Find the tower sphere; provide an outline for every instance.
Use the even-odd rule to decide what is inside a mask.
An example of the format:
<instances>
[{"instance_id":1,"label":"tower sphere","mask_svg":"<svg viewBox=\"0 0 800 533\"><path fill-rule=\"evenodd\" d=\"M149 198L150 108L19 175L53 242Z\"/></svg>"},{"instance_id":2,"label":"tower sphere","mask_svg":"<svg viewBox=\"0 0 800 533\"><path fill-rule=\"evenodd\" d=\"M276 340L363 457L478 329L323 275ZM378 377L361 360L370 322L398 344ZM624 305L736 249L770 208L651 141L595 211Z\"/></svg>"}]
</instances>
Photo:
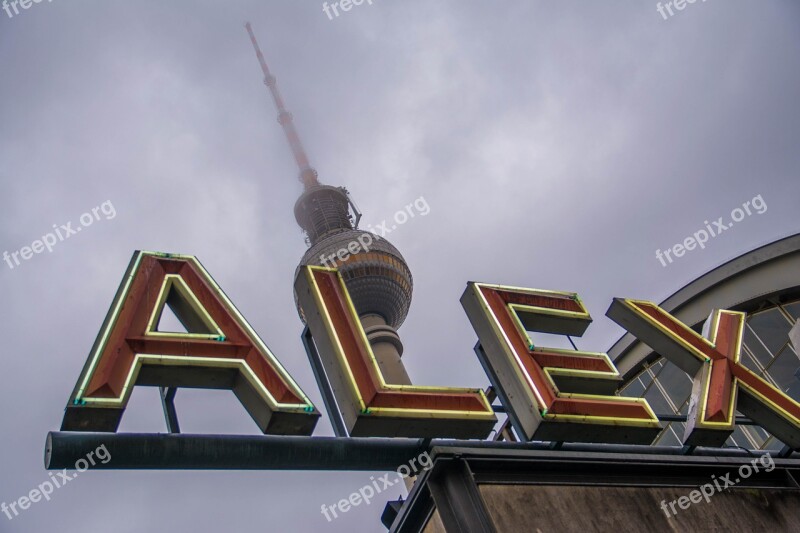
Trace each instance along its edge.
<instances>
[{"instance_id":1,"label":"tower sphere","mask_svg":"<svg viewBox=\"0 0 800 533\"><path fill-rule=\"evenodd\" d=\"M390 242L369 232L356 229L346 229L326 237L311 246L302 257L295 273L295 278L303 265L337 266L344 280L359 316L370 314L380 315L391 327L398 328L406 318L411 301L413 285L412 275L402 255ZM340 253L346 259L342 261L336 255ZM304 320L302 311L298 305L298 311ZM349 252L358 247L355 253Z\"/></svg>"}]
</instances>

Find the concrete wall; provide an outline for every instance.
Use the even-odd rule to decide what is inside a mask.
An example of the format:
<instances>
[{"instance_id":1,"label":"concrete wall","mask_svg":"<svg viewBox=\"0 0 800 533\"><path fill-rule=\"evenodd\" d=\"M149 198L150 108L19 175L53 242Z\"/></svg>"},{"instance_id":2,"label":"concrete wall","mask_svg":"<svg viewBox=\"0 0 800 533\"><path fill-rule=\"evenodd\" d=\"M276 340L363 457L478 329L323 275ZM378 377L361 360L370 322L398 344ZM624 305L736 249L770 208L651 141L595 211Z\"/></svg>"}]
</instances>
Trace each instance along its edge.
<instances>
[{"instance_id":1,"label":"concrete wall","mask_svg":"<svg viewBox=\"0 0 800 533\"><path fill-rule=\"evenodd\" d=\"M694 531L800 532L800 491L755 489L731 489L712 495L709 502L692 503L688 509L682 510L675 504L676 514L668 518L660 506L663 499L669 502L688 495L694 487L672 488L556 486L532 485L480 485L479 490L498 532L564 533L573 532L585 533L596 532L629 533L670 531L681 532ZM435 527L431 531L441 531Z\"/></svg>"}]
</instances>

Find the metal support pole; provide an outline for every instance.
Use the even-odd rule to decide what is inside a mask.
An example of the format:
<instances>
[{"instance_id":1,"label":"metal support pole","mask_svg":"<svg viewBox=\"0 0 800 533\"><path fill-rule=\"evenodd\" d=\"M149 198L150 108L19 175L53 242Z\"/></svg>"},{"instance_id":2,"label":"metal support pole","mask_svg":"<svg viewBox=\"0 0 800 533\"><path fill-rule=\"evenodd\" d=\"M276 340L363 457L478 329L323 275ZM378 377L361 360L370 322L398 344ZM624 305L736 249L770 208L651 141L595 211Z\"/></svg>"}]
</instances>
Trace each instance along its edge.
<instances>
[{"instance_id":1,"label":"metal support pole","mask_svg":"<svg viewBox=\"0 0 800 533\"><path fill-rule=\"evenodd\" d=\"M348 433L331 386L324 369L323 365L312 336L310 329L307 325L300 336L316 379L318 387L322 395L326 410L334 430L334 434L338 437L347 437Z\"/></svg>"},{"instance_id":2,"label":"metal support pole","mask_svg":"<svg viewBox=\"0 0 800 533\"><path fill-rule=\"evenodd\" d=\"M180 428L174 403L174 399L177 391L177 387L159 387L160 396L164 413L168 433L176 434L180 433Z\"/></svg>"},{"instance_id":3,"label":"metal support pole","mask_svg":"<svg viewBox=\"0 0 800 533\"><path fill-rule=\"evenodd\" d=\"M345 470L390 471L418 456L429 449L422 439L309 437L300 436L155 434L68 432L50 432L47 437L44 466L48 469L74 469L76 461L104 445L112 459L105 464L99 463L91 467L101 469L172 469L227 470Z\"/></svg>"},{"instance_id":4,"label":"metal support pole","mask_svg":"<svg viewBox=\"0 0 800 533\"><path fill-rule=\"evenodd\" d=\"M480 342L475 342L474 351L490 381L492 389L500 399L503 406L511 406L510 400L507 396L504 389L499 384L499 380L494 373L492 366L488 363L488 358ZM524 439L525 432L521 426L517 423L517 419L512 411L504 409L508 415L511 425L521 439Z\"/></svg>"}]
</instances>

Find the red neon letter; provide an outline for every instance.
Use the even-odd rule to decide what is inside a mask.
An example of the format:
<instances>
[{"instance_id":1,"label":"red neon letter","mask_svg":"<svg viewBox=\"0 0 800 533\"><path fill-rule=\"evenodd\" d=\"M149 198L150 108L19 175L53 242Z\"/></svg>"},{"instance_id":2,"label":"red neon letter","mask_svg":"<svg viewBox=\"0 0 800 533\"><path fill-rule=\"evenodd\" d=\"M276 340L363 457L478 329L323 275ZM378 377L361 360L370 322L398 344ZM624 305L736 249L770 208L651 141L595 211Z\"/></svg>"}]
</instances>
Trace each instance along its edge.
<instances>
[{"instance_id":1,"label":"red neon letter","mask_svg":"<svg viewBox=\"0 0 800 533\"><path fill-rule=\"evenodd\" d=\"M721 446L735 428L735 413L737 409L755 421L782 441L795 449L800 448L800 404L740 364L741 345L745 318L745 313L722 310L714 310L705 324L703 337L652 302L616 298L609 309L607 315L660 354L694 377L694 383L686 432L684 436L685 445Z\"/></svg>"},{"instance_id":2,"label":"red neon letter","mask_svg":"<svg viewBox=\"0 0 800 533\"><path fill-rule=\"evenodd\" d=\"M347 431L352 436L386 436L484 438L490 433L496 421L492 408L481 389L470 389L387 384L384 378L354 307L343 279L337 270L313 266L304 266L295 281L296 292L326 373Z\"/></svg>"},{"instance_id":3,"label":"red neon letter","mask_svg":"<svg viewBox=\"0 0 800 533\"><path fill-rule=\"evenodd\" d=\"M134 385L232 389L263 432L283 434L311 434L319 416L314 406L195 257L136 251L68 404L61 430L90 431L116 431ZM156 330L165 304L169 305L189 333L160 332Z\"/></svg>"},{"instance_id":4,"label":"red neon letter","mask_svg":"<svg viewBox=\"0 0 800 533\"><path fill-rule=\"evenodd\" d=\"M471 282L460 300L480 340L484 367L497 388L504 393L506 406L517 430L530 440L650 443L660 430L660 424L645 400L613 396L620 381L618 372L605 353L598 353L535 347L527 331L581 336L591 322L591 317L575 294L482 284ZM561 392L562 387L573 392Z\"/></svg>"}]
</instances>

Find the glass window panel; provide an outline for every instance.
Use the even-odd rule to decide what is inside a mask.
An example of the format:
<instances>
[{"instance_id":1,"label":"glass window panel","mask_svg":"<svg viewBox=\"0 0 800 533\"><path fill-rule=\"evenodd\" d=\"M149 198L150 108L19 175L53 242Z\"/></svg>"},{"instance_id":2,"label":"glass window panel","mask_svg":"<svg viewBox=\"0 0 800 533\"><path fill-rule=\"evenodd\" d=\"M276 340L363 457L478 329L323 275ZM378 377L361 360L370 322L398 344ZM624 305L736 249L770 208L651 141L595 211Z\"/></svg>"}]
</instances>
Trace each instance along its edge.
<instances>
[{"instance_id":1,"label":"glass window panel","mask_svg":"<svg viewBox=\"0 0 800 533\"><path fill-rule=\"evenodd\" d=\"M687 398L680 407L679 412L680 414L684 415L688 415L689 398L687 396Z\"/></svg>"},{"instance_id":2,"label":"glass window panel","mask_svg":"<svg viewBox=\"0 0 800 533\"><path fill-rule=\"evenodd\" d=\"M654 375L657 375L658 373L661 369L665 361L663 357L650 366L650 370L652 371Z\"/></svg>"},{"instance_id":3,"label":"glass window panel","mask_svg":"<svg viewBox=\"0 0 800 533\"><path fill-rule=\"evenodd\" d=\"M748 320L748 324L761 340L770 352L776 354L787 341L789 331L792 325L776 307L769 310L754 314Z\"/></svg>"},{"instance_id":4,"label":"glass window panel","mask_svg":"<svg viewBox=\"0 0 800 533\"><path fill-rule=\"evenodd\" d=\"M783 442L773 436L772 435L763 448L770 451L778 451L782 450L785 446Z\"/></svg>"},{"instance_id":5,"label":"glass window panel","mask_svg":"<svg viewBox=\"0 0 800 533\"><path fill-rule=\"evenodd\" d=\"M800 361L794 351L790 347L786 347L770 366L767 370L768 375L778 384L782 391L785 391L792 386L798 383L797 373L800 368Z\"/></svg>"},{"instance_id":6,"label":"glass window panel","mask_svg":"<svg viewBox=\"0 0 800 533\"><path fill-rule=\"evenodd\" d=\"M800 355L792 344L791 342L789 343L788 343L786 348L784 349L787 350L791 350L800 360Z\"/></svg>"},{"instance_id":7,"label":"glass window panel","mask_svg":"<svg viewBox=\"0 0 800 533\"><path fill-rule=\"evenodd\" d=\"M681 441L672 428L672 424L671 422L660 435L654 444L661 446L681 446Z\"/></svg>"},{"instance_id":8,"label":"glass window panel","mask_svg":"<svg viewBox=\"0 0 800 533\"><path fill-rule=\"evenodd\" d=\"M763 366L757 364L754 357L748 349L743 349L741 353L741 362L745 367L759 375L761 375L763 371ZM747 341L744 342L745 348L749 347L748 346ZM763 353L767 353L765 349ZM745 339L747 336L745 333Z\"/></svg>"},{"instance_id":9,"label":"glass window panel","mask_svg":"<svg viewBox=\"0 0 800 533\"><path fill-rule=\"evenodd\" d=\"M639 378L643 385L646 390L652 382L653 380L653 376L650 372L649 370L646 370L640 374Z\"/></svg>"},{"instance_id":10,"label":"glass window panel","mask_svg":"<svg viewBox=\"0 0 800 533\"><path fill-rule=\"evenodd\" d=\"M773 356L759 340L749 326L747 326L744 331L743 342L746 347L755 357L762 366L765 367L772 361Z\"/></svg>"},{"instance_id":11,"label":"glass window panel","mask_svg":"<svg viewBox=\"0 0 800 533\"><path fill-rule=\"evenodd\" d=\"M742 426L737 425L731 437L732 437L736 444L737 445L748 449L752 449L757 448L757 443L751 442L748 438L744 431Z\"/></svg>"},{"instance_id":12,"label":"glass window panel","mask_svg":"<svg viewBox=\"0 0 800 533\"><path fill-rule=\"evenodd\" d=\"M680 443L682 444L683 434L684 436L686 424L682 422L674 422L670 425L677 436Z\"/></svg>"},{"instance_id":13,"label":"glass window panel","mask_svg":"<svg viewBox=\"0 0 800 533\"><path fill-rule=\"evenodd\" d=\"M761 428L757 426L742 426L742 431L749 437L750 441L754 442L757 448L761 448L764 444L766 440L769 436L769 434Z\"/></svg>"},{"instance_id":14,"label":"glass window panel","mask_svg":"<svg viewBox=\"0 0 800 533\"><path fill-rule=\"evenodd\" d=\"M658 382L660 383L674 404L679 407L681 406L691 393L692 385L692 381L686 373L668 360L664 365L662 370L657 377Z\"/></svg>"},{"instance_id":15,"label":"glass window panel","mask_svg":"<svg viewBox=\"0 0 800 533\"><path fill-rule=\"evenodd\" d=\"M656 415L663 414L675 414L674 410L670 406L665 398L657 387L654 386L649 389L645 395L645 397Z\"/></svg>"},{"instance_id":16,"label":"glass window panel","mask_svg":"<svg viewBox=\"0 0 800 533\"><path fill-rule=\"evenodd\" d=\"M770 442L770 439L774 440L774 437L768 432L759 426L748 426L744 429L746 429L751 433L759 444L759 449L767 449Z\"/></svg>"},{"instance_id":17,"label":"glass window panel","mask_svg":"<svg viewBox=\"0 0 800 533\"><path fill-rule=\"evenodd\" d=\"M800 301L798 301L793 303L784 305L784 309L796 320L800 319Z\"/></svg>"},{"instance_id":18,"label":"glass window panel","mask_svg":"<svg viewBox=\"0 0 800 533\"><path fill-rule=\"evenodd\" d=\"M748 448L751 446L746 445L744 439L739 438L738 442L736 438L737 436L735 431L726 441L722 447L739 447Z\"/></svg>"},{"instance_id":19,"label":"glass window panel","mask_svg":"<svg viewBox=\"0 0 800 533\"><path fill-rule=\"evenodd\" d=\"M621 392L621 396L637 398L641 397L645 389L645 388L640 379L634 378Z\"/></svg>"}]
</instances>

